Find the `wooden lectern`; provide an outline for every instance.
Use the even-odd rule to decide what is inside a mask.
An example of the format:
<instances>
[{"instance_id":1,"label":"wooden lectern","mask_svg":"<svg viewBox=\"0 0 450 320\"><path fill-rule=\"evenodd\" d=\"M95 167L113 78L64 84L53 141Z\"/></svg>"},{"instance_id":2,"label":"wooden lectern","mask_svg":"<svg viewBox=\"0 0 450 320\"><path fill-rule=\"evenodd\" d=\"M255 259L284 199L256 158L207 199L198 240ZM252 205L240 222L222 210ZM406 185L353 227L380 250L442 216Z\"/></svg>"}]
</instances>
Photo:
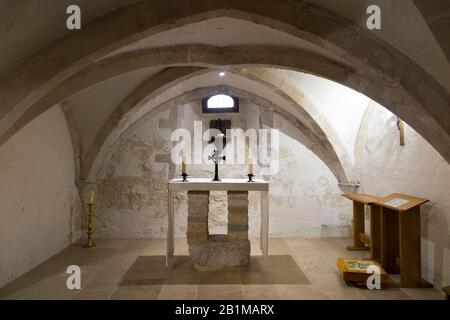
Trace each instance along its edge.
<instances>
[{"instance_id":1,"label":"wooden lectern","mask_svg":"<svg viewBox=\"0 0 450 320\"><path fill-rule=\"evenodd\" d=\"M377 203L381 206L381 262L384 269L389 273L400 273L401 287L420 287L424 286L421 275L421 238L420 215L420 206L429 200L396 193L383 198L382 202Z\"/></svg>"},{"instance_id":2,"label":"wooden lectern","mask_svg":"<svg viewBox=\"0 0 450 320\"><path fill-rule=\"evenodd\" d=\"M380 206L376 203L382 199L370 195L360 194L344 194L343 196L353 201L353 245L345 247L349 250L371 250L371 259L376 260L381 260L380 235ZM367 205L370 209L370 236L365 233L364 208Z\"/></svg>"},{"instance_id":3,"label":"wooden lectern","mask_svg":"<svg viewBox=\"0 0 450 320\"><path fill-rule=\"evenodd\" d=\"M353 246L348 246L347 250L367 250L370 246L371 254L371 259L381 261L382 266L388 273L395 274L400 273L400 287L422 287L428 285L422 281L421 272L421 239L420 216L420 206L429 200L396 193L383 198L378 198L370 195L356 194L344 194L343 196L353 201ZM364 233L364 205L370 206L370 237Z\"/></svg>"}]
</instances>

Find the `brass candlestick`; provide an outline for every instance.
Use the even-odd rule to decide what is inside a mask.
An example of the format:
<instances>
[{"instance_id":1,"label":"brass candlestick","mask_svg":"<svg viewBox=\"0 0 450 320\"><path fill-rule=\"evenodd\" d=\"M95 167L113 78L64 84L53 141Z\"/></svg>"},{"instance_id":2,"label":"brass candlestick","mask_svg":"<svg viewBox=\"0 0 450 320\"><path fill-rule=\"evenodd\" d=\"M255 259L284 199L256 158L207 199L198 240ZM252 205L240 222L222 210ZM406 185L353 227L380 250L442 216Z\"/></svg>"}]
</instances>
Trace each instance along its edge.
<instances>
[{"instance_id":1,"label":"brass candlestick","mask_svg":"<svg viewBox=\"0 0 450 320\"><path fill-rule=\"evenodd\" d=\"M88 238L86 242L83 247L84 248L88 248L95 247L95 243L92 241L93 227L93 203L88 203L88 217L87 232Z\"/></svg>"}]
</instances>

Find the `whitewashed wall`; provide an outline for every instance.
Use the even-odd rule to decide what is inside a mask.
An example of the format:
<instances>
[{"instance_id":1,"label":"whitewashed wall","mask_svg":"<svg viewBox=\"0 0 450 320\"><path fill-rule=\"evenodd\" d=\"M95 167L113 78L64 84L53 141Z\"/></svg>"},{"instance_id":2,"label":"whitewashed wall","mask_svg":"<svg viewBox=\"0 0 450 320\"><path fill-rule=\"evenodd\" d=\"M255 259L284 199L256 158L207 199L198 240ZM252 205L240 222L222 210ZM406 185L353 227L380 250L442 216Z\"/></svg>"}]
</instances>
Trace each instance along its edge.
<instances>
[{"instance_id":1,"label":"whitewashed wall","mask_svg":"<svg viewBox=\"0 0 450 320\"><path fill-rule=\"evenodd\" d=\"M369 107L361 126L357 141L356 162L360 177L361 185L359 192L373 194L379 196L384 196L394 192L398 192L429 199L431 201L422 207L422 263L423 277L438 287L450 285L450 165L419 135L409 126L405 125L405 146L399 146L399 134L396 122L396 116L384 108L372 102Z\"/></svg>"},{"instance_id":2,"label":"whitewashed wall","mask_svg":"<svg viewBox=\"0 0 450 320\"><path fill-rule=\"evenodd\" d=\"M241 104L242 112L238 115L201 115L200 102L178 107L175 113L167 111L150 120L130 133L122 143L103 169L96 206L97 219L96 223L98 235L104 237L166 237L167 184L169 165L155 162L155 155L170 152L169 140L171 129L167 127L193 129L193 120L204 120L204 128L209 128L209 119L232 119L232 126L245 129L259 122L259 106ZM275 236L302 236L311 237L344 236L348 235L351 215L350 203L342 198L335 178L329 169L310 151L298 142L286 135L280 134L280 170L277 175L270 178L271 187L270 200L270 235ZM211 231L217 233L226 232L226 199L224 193L218 192L211 195ZM177 193L175 226L177 237L185 237L187 212L186 193ZM250 235L255 236L259 235L259 193L250 193ZM244 178L247 172L246 165L226 165L220 167L221 178ZM188 170L192 177L213 177L213 165L189 165ZM177 168L175 172L179 173L181 169Z\"/></svg>"},{"instance_id":3,"label":"whitewashed wall","mask_svg":"<svg viewBox=\"0 0 450 320\"><path fill-rule=\"evenodd\" d=\"M355 144L359 128L366 109L370 101L368 97L356 91L332 81L309 74L285 70L279 72L299 88L305 95L318 109L314 111L319 113L325 117L333 128L345 147L352 162L354 163ZM313 112L311 116L320 122Z\"/></svg>"},{"instance_id":4,"label":"whitewashed wall","mask_svg":"<svg viewBox=\"0 0 450 320\"><path fill-rule=\"evenodd\" d=\"M78 192L74 184L74 165L71 139L63 113L59 107L54 107L31 122L0 148L0 287L34 267L58 252L71 243L71 239L78 237L80 230L76 230L74 218L79 210Z\"/></svg>"}]
</instances>

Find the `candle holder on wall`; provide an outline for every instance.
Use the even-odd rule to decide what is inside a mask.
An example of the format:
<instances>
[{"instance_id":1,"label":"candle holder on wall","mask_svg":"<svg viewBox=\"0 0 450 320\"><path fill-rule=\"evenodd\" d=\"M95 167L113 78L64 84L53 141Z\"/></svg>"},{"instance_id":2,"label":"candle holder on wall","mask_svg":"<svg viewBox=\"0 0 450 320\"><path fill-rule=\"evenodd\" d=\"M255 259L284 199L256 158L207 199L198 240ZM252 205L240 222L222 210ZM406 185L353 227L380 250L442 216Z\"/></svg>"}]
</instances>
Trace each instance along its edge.
<instances>
[{"instance_id":1,"label":"candle holder on wall","mask_svg":"<svg viewBox=\"0 0 450 320\"><path fill-rule=\"evenodd\" d=\"M88 203L88 215L87 232L88 238L86 242L83 247L84 248L90 248L95 247L95 244L92 239L93 229L93 203Z\"/></svg>"},{"instance_id":2,"label":"candle holder on wall","mask_svg":"<svg viewBox=\"0 0 450 320\"><path fill-rule=\"evenodd\" d=\"M246 182L254 182L253 177L255 176L252 174L248 174L249 180Z\"/></svg>"}]
</instances>

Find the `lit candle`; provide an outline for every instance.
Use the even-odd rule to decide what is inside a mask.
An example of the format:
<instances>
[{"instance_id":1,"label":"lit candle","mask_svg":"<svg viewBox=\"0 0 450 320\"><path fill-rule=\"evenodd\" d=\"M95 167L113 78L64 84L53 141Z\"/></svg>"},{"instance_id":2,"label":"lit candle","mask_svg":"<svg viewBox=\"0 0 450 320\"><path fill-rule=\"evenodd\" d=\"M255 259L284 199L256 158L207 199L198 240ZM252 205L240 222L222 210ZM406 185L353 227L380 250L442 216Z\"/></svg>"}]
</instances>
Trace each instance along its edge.
<instances>
[{"instance_id":1,"label":"lit candle","mask_svg":"<svg viewBox=\"0 0 450 320\"><path fill-rule=\"evenodd\" d=\"M91 204L91 206L94 202L94 200L95 192L93 191L90 192L89 200L89 204Z\"/></svg>"},{"instance_id":2,"label":"lit candle","mask_svg":"<svg viewBox=\"0 0 450 320\"><path fill-rule=\"evenodd\" d=\"M186 160L186 156L183 153L182 160L182 174L186 174L187 170Z\"/></svg>"}]
</instances>

